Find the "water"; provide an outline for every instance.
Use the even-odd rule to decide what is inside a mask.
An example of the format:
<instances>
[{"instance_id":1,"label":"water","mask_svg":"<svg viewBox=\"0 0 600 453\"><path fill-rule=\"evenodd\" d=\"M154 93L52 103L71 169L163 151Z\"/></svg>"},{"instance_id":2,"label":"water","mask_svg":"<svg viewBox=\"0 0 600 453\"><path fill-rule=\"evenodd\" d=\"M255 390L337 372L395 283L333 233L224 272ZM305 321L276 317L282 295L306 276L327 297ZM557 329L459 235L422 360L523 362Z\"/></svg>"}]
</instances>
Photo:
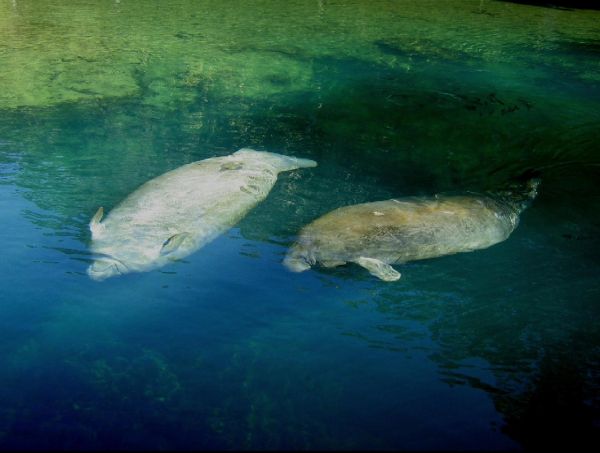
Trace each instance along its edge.
<instances>
[{"instance_id":1,"label":"water","mask_svg":"<svg viewBox=\"0 0 600 453\"><path fill-rule=\"evenodd\" d=\"M490 0L416 1L171 1L0 1L0 250L0 448L169 449L513 449L598 443L600 426L600 191L597 184L600 171L600 11L550 8ZM93 282L84 272L90 261L88 221L100 205L109 210L146 180L188 162L231 152L245 146L315 159L319 167L282 174L269 197L229 232L185 260L152 272ZM400 196L494 188L531 167L543 171L539 195L510 239L487 250L406 264L397 283L382 283L355 265L291 275L280 262L302 225L339 206Z\"/></svg>"}]
</instances>

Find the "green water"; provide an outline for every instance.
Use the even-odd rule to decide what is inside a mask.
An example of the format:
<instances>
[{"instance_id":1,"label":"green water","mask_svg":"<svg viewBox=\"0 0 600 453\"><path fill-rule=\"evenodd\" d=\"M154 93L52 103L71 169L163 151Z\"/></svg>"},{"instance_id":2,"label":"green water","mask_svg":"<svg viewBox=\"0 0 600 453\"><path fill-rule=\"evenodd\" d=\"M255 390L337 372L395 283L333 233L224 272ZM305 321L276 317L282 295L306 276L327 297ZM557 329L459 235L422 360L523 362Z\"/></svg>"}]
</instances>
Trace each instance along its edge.
<instances>
[{"instance_id":1,"label":"green water","mask_svg":"<svg viewBox=\"0 0 600 453\"><path fill-rule=\"evenodd\" d=\"M0 296L0 448L123 449L515 449L552 446L572 447L600 439L600 187L600 10L560 9L489 0L305 1L0 1ZM100 205L109 210L146 180L186 163L235 151L243 146L315 159L320 166L281 175L270 196L229 232L185 260L152 272L93 282L84 272L90 261L88 221ZM280 263L301 227L338 206L402 196L493 189L530 168L542 171L540 193L509 240L485 250L403 265L401 281L384 284L354 265L292 275Z\"/></svg>"}]
</instances>

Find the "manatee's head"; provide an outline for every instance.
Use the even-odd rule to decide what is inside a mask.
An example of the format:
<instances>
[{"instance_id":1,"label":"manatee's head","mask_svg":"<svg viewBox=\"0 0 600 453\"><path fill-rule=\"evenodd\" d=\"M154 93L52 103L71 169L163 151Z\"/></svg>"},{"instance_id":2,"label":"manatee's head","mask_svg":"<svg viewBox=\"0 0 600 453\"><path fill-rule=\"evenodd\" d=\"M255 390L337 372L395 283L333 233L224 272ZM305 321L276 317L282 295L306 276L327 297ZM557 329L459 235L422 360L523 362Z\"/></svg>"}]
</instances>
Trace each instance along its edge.
<instances>
[{"instance_id":1,"label":"manatee's head","mask_svg":"<svg viewBox=\"0 0 600 453\"><path fill-rule=\"evenodd\" d=\"M311 268L316 262L314 255L309 248L297 243L290 248L283 261L286 268L293 272L302 272Z\"/></svg>"},{"instance_id":2,"label":"manatee's head","mask_svg":"<svg viewBox=\"0 0 600 453\"><path fill-rule=\"evenodd\" d=\"M94 261L88 268L87 271L88 275L94 280L101 281L113 276L121 275L130 271L125 264L116 258L108 256L102 256Z\"/></svg>"}]
</instances>

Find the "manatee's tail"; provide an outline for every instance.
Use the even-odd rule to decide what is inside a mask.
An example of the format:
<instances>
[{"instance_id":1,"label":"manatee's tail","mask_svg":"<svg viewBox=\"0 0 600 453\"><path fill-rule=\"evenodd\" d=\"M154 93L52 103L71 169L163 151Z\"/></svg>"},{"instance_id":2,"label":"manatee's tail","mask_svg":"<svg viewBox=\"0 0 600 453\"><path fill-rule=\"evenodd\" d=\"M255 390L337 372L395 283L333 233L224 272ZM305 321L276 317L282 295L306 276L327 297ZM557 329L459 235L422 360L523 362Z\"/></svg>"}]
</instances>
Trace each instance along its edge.
<instances>
[{"instance_id":1,"label":"manatee's tail","mask_svg":"<svg viewBox=\"0 0 600 453\"><path fill-rule=\"evenodd\" d=\"M514 206L520 211L526 209L537 196L538 192L538 188L541 182L541 171L534 169L528 169L517 176L510 179L506 186L501 190L495 191L496 195L502 198Z\"/></svg>"},{"instance_id":2,"label":"manatee's tail","mask_svg":"<svg viewBox=\"0 0 600 453\"><path fill-rule=\"evenodd\" d=\"M257 151L247 148L243 148L236 152L235 155L254 154L258 157L268 160L279 172L292 170L302 168L316 167L317 163L313 160L282 155L280 154L262 151Z\"/></svg>"},{"instance_id":3,"label":"manatee's tail","mask_svg":"<svg viewBox=\"0 0 600 453\"><path fill-rule=\"evenodd\" d=\"M528 169L514 179L515 191L519 196L525 200L532 201L535 199L538 193L538 188L541 182L541 171L536 169Z\"/></svg>"}]
</instances>

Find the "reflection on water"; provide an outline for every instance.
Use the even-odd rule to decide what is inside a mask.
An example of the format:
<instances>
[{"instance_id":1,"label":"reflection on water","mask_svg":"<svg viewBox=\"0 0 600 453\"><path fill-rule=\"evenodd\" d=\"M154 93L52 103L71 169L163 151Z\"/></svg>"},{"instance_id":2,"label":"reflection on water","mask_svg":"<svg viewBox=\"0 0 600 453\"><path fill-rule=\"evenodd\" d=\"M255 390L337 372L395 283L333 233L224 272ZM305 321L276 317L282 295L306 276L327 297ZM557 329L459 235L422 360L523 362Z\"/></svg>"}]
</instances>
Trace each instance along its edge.
<instances>
[{"instance_id":1,"label":"reflection on water","mask_svg":"<svg viewBox=\"0 0 600 453\"><path fill-rule=\"evenodd\" d=\"M598 11L543 8L496 1L402 2L292 1L284 9L269 2L171 2L169 8L157 2L0 2L0 213L2 220L0 275L0 446L7 448L311 448L498 449L598 443L600 338L598 328L600 203L598 142L600 73ZM98 284L84 274L90 259L88 221L100 205L109 210L146 180L189 162L229 153L244 146L316 159L318 168L281 175L270 196L233 229L196 254L153 273L127 276ZM400 196L495 188L529 168L543 171L540 194L509 240L483 251L406 264L397 284L380 283L353 266L290 275L280 262L301 226L339 206Z\"/></svg>"}]
</instances>

